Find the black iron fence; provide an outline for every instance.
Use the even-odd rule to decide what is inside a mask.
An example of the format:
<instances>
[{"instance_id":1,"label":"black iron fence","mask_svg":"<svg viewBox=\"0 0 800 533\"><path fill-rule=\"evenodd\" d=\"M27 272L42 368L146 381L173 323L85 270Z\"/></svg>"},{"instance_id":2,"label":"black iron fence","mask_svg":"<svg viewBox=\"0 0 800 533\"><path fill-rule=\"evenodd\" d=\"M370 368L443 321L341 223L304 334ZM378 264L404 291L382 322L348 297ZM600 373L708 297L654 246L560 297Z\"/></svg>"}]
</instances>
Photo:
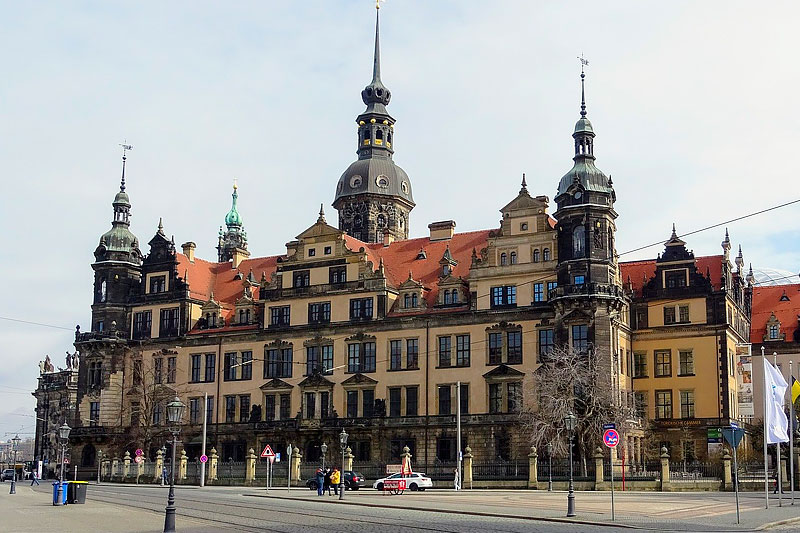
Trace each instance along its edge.
<instances>
[{"instance_id":1,"label":"black iron fence","mask_svg":"<svg viewBox=\"0 0 800 533\"><path fill-rule=\"evenodd\" d=\"M723 467L721 462L679 462L677 463L670 463L669 467L670 473L670 482L678 482L685 481L689 482L703 480L722 481L722 475Z\"/></svg>"},{"instance_id":2,"label":"black iron fence","mask_svg":"<svg viewBox=\"0 0 800 533\"><path fill-rule=\"evenodd\" d=\"M501 461L479 462L473 463L473 479L477 481L490 480L527 480L529 473L529 460L520 460L518 461Z\"/></svg>"}]
</instances>

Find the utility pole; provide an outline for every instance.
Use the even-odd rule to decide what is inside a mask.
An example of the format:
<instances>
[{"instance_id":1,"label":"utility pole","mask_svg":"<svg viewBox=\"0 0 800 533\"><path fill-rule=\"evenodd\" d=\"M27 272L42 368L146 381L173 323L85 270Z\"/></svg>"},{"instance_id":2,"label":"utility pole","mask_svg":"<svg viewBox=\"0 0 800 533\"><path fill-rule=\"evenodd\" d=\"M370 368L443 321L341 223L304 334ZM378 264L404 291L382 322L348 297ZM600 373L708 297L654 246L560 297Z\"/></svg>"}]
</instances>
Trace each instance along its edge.
<instances>
[{"instance_id":1,"label":"utility pole","mask_svg":"<svg viewBox=\"0 0 800 533\"><path fill-rule=\"evenodd\" d=\"M204 395L203 420L202 439L202 455L205 456L206 454L207 426L207 416L208 400L208 396L207 391ZM205 470L206 462L201 461L200 470L200 487L205 487Z\"/></svg>"}]
</instances>

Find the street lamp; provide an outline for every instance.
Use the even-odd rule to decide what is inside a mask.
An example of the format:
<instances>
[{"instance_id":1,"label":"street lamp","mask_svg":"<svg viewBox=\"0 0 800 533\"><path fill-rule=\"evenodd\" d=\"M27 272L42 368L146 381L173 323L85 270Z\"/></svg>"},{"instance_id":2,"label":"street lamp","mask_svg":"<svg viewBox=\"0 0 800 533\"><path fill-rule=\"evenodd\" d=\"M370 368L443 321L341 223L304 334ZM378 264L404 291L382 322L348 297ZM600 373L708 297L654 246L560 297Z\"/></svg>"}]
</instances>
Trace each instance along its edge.
<instances>
[{"instance_id":1,"label":"street lamp","mask_svg":"<svg viewBox=\"0 0 800 533\"><path fill-rule=\"evenodd\" d=\"M345 453L348 439L348 435L343 428L339 436L340 447L341 447L342 458L339 488L339 498L340 500L344 499L345 483L345 468L344 470L345 462Z\"/></svg>"},{"instance_id":2,"label":"street lamp","mask_svg":"<svg viewBox=\"0 0 800 533\"><path fill-rule=\"evenodd\" d=\"M160 482L160 486L165 486L166 470L166 452L167 452L165 443L161 446L161 451L162 465L161 472L159 472Z\"/></svg>"},{"instance_id":3,"label":"street lamp","mask_svg":"<svg viewBox=\"0 0 800 533\"><path fill-rule=\"evenodd\" d=\"M97 480L97 481L98 486L101 482L101 469L104 452L101 450L99 450L97 456L98 465Z\"/></svg>"},{"instance_id":4,"label":"street lamp","mask_svg":"<svg viewBox=\"0 0 800 533\"><path fill-rule=\"evenodd\" d=\"M175 532L175 501L174 497L175 465L176 457L177 437L180 432L180 425L186 405L176 396L166 407L168 421L170 425L170 430L173 435L170 484L168 499L168 504L165 510L165 515L164 532Z\"/></svg>"},{"instance_id":5,"label":"street lamp","mask_svg":"<svg viewBox=\"0 0 800 533\"><path fill-rule=\"evenodd\" d=\"M552 457L553 447L552 443L548 442L546 446L548 457L548 492L552 492Z\"/></svg>"},{"instance_id":6,"label":"street lamp","mask_svg":"<svg viewBox=\"0 0 800 533\"><path fill-rule=\"evenodd\" d=\"M16 467L17 462L16 457L17 449L20 439L17 433L14 438L11 439L12 443L13 455L14 458L13 475L11 482L10 494L16 494L15 488L16 474L17 476Z\"/></svg>"},{"instance_id":7,"label":"street lamp","mask_svg":"<svg viewBox=\"0 0 800 533\"><path fill-rule=\"evenodd\" d=\"M324 474L325 468L325 456L328 449L328 447L324 442L320 447L321 452L322 456L322 468Z\"/></svg>"},{"instance_id":8,"label":"street lamp","mask_svg":"<svg viewBox=\"0 0 800 533\"><path fill-rule=\"evenodd\" d=\"M60 470L58 487L57 488L57 500L55 504L59 506L63 505L64 465L66 449L71 428L65 423L58 428L58 435L62 443L62 449Z\"/></svg>"},{"instance_id":9,"label":"street lamp","mask_svg":"<svg viewBox=\"0 0 800 533\"><path fill-rule=\"evenodd\" d=\"M573 480L573 444L574 432L577 426L577 417L571 412L563 418L565 427L569 433L569 477L568 500L568 504L567 517L575 517L574 489Z\"/></svg>"}]
</instances>

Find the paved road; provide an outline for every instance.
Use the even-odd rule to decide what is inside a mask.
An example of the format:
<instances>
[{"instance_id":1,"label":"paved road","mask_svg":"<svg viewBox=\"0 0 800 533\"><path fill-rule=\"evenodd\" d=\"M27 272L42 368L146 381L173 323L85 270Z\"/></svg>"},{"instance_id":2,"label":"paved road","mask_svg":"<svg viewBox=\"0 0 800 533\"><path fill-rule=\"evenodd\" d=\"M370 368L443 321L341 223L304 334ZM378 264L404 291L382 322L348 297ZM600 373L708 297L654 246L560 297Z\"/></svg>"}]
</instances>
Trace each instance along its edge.
<instances>
[{"instance_id":1,"label":"paved road","mask_svg":"<svg viewBox=\"0 0 800 533\"><path fill-rule=\"evenodd\" d=\"M753 493L742 495L742 526L736 526L732 495L725 493L617 493L618 522L612 525L608 509L610 493L577 493L578 522L564 522L565 494L527 491L431 491L386 497L370 490L348 493L346 501L340 502L333 497L318 497L308 490L273 489L268 497L263 489L236 487L180 487L176 489L178 530L205 533L215 531L264 531L428 532L455 533L568 531L602 533L628 528L654 531L752 531L771 522L800 519L800 497L796 506L763 510L763 497ZM32 489L26 484L18 484L18 495L8 495L6 490L0 490L0 530L16 532L74 532L100 531L112 533L156 532L162 530L167 489L155 486L111 485L89 485L89 503L58 508L51 506L50 485ZM799 522L774 526L786 530L797 530Z\"/></svg>"}]
</instances>

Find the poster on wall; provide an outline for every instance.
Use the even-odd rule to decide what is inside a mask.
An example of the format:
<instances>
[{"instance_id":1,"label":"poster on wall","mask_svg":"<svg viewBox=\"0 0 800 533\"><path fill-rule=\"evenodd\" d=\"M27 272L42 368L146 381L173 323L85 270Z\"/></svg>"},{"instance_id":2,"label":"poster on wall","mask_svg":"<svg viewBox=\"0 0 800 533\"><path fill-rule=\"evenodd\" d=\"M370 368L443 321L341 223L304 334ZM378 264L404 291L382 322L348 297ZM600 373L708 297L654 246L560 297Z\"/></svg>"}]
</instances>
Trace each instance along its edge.
<instances>
[{"instance_id":1,"label":"poster on wall","mask_svg":"<svg viewBox=\"0 0 800 533\"><path fill-rule=\"evenodd\" d=\"M714 455L723 452L723 443L722 432L720 428L707 428L707 450L709 455Z\"/></svg>"},{"instance_id":2,"label":"poster on wall","mask_svg":"<svg viewBox=\"0 0 800 533\"><path fill-rule=\"evenodd\" d=\"M737 383L738 410L740 419L747 420L753 418L754 414L753 379L752 378L752 357L750 353L750 344L743 346L737 346L737 371L736 375Z\"/></svg>"}]
</instances>

